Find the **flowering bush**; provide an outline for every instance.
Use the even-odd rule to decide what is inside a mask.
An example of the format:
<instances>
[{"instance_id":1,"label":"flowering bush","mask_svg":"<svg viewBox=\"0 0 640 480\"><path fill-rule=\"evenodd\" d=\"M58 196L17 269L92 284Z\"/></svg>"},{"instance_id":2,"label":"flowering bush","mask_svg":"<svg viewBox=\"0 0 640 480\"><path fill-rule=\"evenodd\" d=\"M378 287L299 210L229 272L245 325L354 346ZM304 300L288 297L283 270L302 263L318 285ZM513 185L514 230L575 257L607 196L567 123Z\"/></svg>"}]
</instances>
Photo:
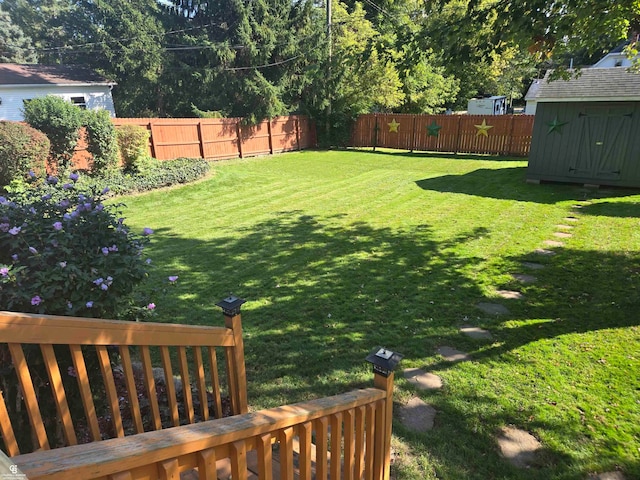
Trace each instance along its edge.
<instances>
[{"instance_id":1,"label":"flowering bush","mask_svg":"<svg viewBox=\"0 0 640 480\"><path fill-rule=\"evenodd\" d=\"M15 311L92 317L115 318L129 308L134 287L146 277L148 264L142 254L151 230L146 228L141 236L131 233L120 216L120 205L106 205L102 202L107 191L81 190L75 185L79 175L71 174L67 182L50 176L46 181L39 181L33 173L30 183L23 191L0 198L0 306Z\"/></svg>"}]
</instances>

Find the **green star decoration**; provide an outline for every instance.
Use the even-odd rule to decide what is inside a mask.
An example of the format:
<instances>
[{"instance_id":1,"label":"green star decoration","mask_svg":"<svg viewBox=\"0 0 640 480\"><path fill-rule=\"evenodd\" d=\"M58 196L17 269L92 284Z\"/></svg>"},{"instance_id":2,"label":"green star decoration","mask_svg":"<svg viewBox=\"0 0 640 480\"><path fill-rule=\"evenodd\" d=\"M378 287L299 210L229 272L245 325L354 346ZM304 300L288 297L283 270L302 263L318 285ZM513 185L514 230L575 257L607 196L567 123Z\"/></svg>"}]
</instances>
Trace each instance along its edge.
<instances>
[{"instance_id":1,"label":"green star decoration","mask_svg":"<svg viewBox=\"0 0 640 480\"><path fill-rule=\"evenodd\" d=\"M439 136L439 132L442 127L443 126L438 125L435 120L429 125L427 126L426 127L428 131L428 136L432 136L437 137Z\"/></svg>"},{"instance_id":2,"label":"green star decoration","mask_svg":"<svg viewBox=\"0 0 640 480\"><path fill-rule=\"evenodd\" d=\"M553 132L555 132L559 134L562 134L562 127L570 122L563 122L559 121L558 117L556 116L553 121L547 123L547 124L549 128L547 133L549 134Z\"/></svg>"}]
</instances>

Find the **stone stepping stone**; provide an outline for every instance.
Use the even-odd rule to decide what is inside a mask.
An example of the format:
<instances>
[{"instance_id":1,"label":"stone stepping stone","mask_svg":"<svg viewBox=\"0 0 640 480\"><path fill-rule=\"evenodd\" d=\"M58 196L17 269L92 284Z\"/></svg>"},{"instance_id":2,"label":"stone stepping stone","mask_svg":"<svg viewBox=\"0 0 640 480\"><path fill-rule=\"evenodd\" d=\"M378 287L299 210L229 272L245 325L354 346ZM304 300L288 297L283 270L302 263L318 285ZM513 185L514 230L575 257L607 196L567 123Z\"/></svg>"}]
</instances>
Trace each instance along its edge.
<instances>
[{"instance_id":1,"label":"stone stepping stone","mask_svg":"<svg viewBox=\"0 0 640 480\"><path fill-rule=\"evenodd\" d=\"M493 339L492 334L487 330L477 327L469 326L465 325L460 328L460 332L474 339L483 340L489 340Z\"/></svg>"},{"instance_id":2,"label":"stone stepping stone","mask_svg":"<svg viewBox=\"0 0 640 480\"><path fill-rule=\"evenodd\" d=\"M431 390L440 389L442 386L442 380L439 376L422 370L417 368L404 369L403 373L404 377L408 380L408 382L414 385L419 389L424 390Z\"/></svg>"},{"instance_id":3,"label":"stone stepping stone","mask_svg":"<svg viewBox=\"0 0 640 480\"><path fill-rule=\"evenodd\" d=\"M625 480L625 476L621 472L617 471L612 471L610 472L606 472L598 474L593 474L588 476L586 480Z\"/></svg>"},{"instance_id":4,"label":"stone stepping stone","mask_svg":"<svg viewBox=\"0 0 640 480\"><path fill-rule=\"evenodd\" d=\"M520 468L526 468L531 466L536 463L538 451L542 448L540 442L528 432L512 427L503 427L497 439L500 450L503 456L513 465Z\"/></svg>"},{"instance_id":5,"label":"stone stepping stone","mask_svg":"<svg viewBox=\"0 0 640 480\"><path fill-rule=\"evenodd\" d=\"M408 429L415 432L423 433L433 429L435 418L437 413L435 409L417 397L412 397L407 404L401 407L399 412L401 423Z\"/></svg>"},{"instance_id":6,"label":"stone stepping stone","mask_svg":"<svg viewBox=\"0 0 640 480\"><path fill-rule=\"evenodd\" d=\"M546 249L539 248L534 250L534 253L541 255L548 256L552 256L556 255L556 252Z\"/></svg>"},{"instance_id":7,"label":"stone stepping stone","mask_svg":"<svg viewBox=\"0 0 640 480\"><path fill-rule=\"evenodd\" d=\"M575 227L572 225L558 224L557 223L556 228L563 229L572 229Z\"/></svg>"},{"instance_id":8,"label":"stone stepping stone","mask_svg":"<svg viewBox=\"0 0 640 480\"><path fill-rule=\"evenodd\" d=\"M523 294L517 291L503 290L497 290L496 292L499 297L507 299L520 300L524 298Z\"/></svg>"},{"instance_id":9,"label":"stone stepping stone","mask_svg":"<svg viewBox=\"0 0 640 480\"><path fill-rule=\"evenodd\" d=\"M544 243L544 245L554 247L560 247L564 246L564 242L553 240L546 240L542 243Z\"/></svg>"},{"instance_id":10,"label":"stone stepping stone","mask_svg":"<svg viewBox=\"0 0 640 480\"><path fill-rule=\"evenodd\" d=\"M442 356L446 361L455 362L464 361L468 361L472 358L466 353L447 346L442 346L435 351Z\"/></svg>"},{"instance_id":11,"label":"stone stepping stone","mask_svg":"<svg viewBox=\"0 0 640 480\"><path fill-rule=\"evenodd\" d=\"M493 315L509 315L510 313L509 309L503 305L494 303L479 303L475 306L481 310L485 313Z\"/></svg>"},{"instance_id":12,"label":"stone stepping stone","mask_svg":"<svg viewBox=\"0 0 640 480\"><path fill-rule=\"evenodd\" d=\"M536 277L528 274L523 274L518 273L510 275L514 278L514 279L525 284L534 283L538 280L537 279Z\"/></svg>"},{"instance_id":13,"label":"stone stepping stone","mask_svg":"<svg viewBox=\"0 0 640 480\"><path fill-rule=\"evenodd\" d=\"M571 222L577 222L580 220L574 216L564 217L564 221Z\"/></svg>"},{"instance_id":14,"label":"stone stepping stone","mask_svg":"<svg viewBox=\"0 0 640 480\"><path fill-rule=\"evenodd\" d=\"M545 266L541 264L533 262L522 262L522 266L534 270L540 270L545 268Z\"/></svg>"},{"instance_id":15,"label":"stone stepping stone","mask_svg":"<svg viewBox=\"0 0 640 480\"><path fill-rule=\"evenodd\" d=\"M552 234L556 237L561 238L571 238L573 235L571 233L565 232L555 232Z\"/></svg>"}]
</instances>

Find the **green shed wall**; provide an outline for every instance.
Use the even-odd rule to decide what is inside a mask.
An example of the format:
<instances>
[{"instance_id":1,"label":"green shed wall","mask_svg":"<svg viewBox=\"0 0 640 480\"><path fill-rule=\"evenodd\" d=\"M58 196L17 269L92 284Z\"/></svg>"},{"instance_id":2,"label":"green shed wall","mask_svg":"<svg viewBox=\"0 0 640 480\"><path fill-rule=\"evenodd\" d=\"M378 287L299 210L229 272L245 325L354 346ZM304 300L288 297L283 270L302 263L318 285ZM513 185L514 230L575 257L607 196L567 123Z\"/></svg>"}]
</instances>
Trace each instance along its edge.
<instances>
[{"instance_id":1,"label":"green shed wall","mask_svg":"<svg viewBox=\"0 0 640 480\"><path fill-rule=\"evenodd\" d=\"M632 187L640 187L640 102L561 102L557 103L538 103L536 113L527 173L527 179L604 185L612 185ZM550 128L554 122L564 124L554 129Z\"/></svg>"}]
</instances>

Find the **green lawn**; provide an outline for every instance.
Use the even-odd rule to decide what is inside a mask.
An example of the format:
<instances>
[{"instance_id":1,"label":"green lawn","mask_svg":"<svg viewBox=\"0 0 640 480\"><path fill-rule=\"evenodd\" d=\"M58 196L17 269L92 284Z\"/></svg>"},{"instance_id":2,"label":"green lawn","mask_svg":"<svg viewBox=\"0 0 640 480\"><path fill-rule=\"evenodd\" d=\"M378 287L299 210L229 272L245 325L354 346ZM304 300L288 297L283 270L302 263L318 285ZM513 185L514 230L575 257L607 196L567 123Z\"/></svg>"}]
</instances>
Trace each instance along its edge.
<instances>
[{"instance_id":1,"label":"green lawn","mask_svg":"<svg viewBox=\"0 0 640 480\"><path fill-rule=\"evenodd\" d=\"M372 376L364 358L371 348L382 344L406 355L401 367L421 367L442 376L444 387L435 393L418 392L397 374L396 399L399 404L416 395L437 408L436 428L425 435L413 434L394 422L395 448L401 454L394 470L399 479L585 479L588 473L622 469L627 479L640 478L640 300L640 193L629 190L585 191L581 186L525 184L526 161L454 156L332 150L215 163L210 177L193 185L125 198L127 223L136 229L147 226L156 230L149 251L155 266L149 283L160 321L220 325L223 317L214 303L231 292L249 300L243 310L250 404L257 409L337 393L370 384ZM494 438L503 425L513 425L533 433L545 447L538 467L525 470L513 468L500 457ZM534 254L573 211L580 220L555 257ZM434 350L444 344L471 353L475 361L448 365ZM494 341L471 340L458 332L463 323L490 329ZM500 317L483 314L475 305L480 302L501 302L512 314ZM497 289L519 289L526 297L522 300L499 300ZM534 273L538 282L523 285L513 280L510 273ZM170 275L180 275L176 286L162 295L163 280ZM520 265L524 261L544 263L546 268L532 272ZM594 200L578 211L571 207L584 198Z\"/></svg>"}]
</instances>

